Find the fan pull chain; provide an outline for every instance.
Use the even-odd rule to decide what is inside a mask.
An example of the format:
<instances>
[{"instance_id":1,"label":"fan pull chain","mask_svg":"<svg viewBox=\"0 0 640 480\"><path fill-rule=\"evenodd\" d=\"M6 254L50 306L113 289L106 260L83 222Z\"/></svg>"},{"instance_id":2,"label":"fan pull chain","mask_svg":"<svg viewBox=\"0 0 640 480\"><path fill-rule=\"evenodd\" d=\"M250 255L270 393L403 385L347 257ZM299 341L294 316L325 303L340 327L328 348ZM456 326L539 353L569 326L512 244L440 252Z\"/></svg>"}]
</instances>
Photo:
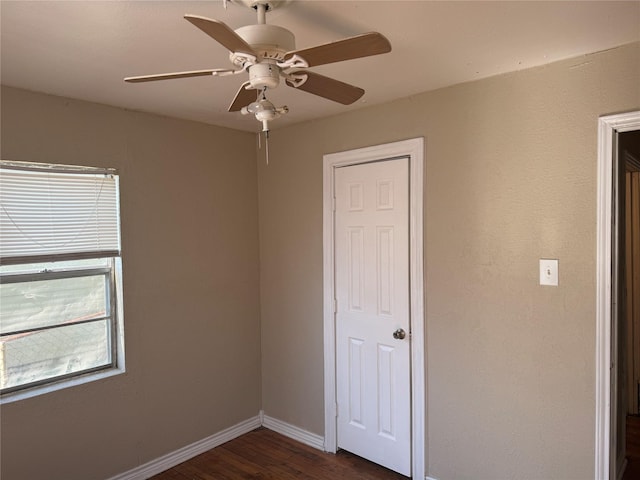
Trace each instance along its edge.
<instances>
[{"instance_id":1,"label":"fan pull chain","mask_svg":"<svg viewBox=\"0 0 640 480\"><path fill-rule=\"evenodd\" d=\"M268 130L264 131L258 132L257 136L258 138L258 147L260 151L262 148L262 133L264 132L265 138L265 151L266 165L269 165L269 142L268 144L269 136L269 131Z\"/></svg>"}]
</instances>

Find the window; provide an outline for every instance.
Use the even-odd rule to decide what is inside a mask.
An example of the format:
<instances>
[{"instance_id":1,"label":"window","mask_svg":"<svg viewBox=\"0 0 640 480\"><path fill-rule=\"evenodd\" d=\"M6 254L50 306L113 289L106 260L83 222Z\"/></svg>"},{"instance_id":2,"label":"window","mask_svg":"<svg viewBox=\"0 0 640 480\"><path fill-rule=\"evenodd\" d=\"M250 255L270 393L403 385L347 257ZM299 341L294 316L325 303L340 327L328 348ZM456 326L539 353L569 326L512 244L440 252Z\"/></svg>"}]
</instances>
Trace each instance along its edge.
<instances>
[{"instance_id":1,"label":"window","mask_svg":"<svg viewBox=\"0 0 640 480\"><path fill-rule=\"evenodd\" d=\"M124 371L119 211L119 178L115 170L80 167L1 161L0 166L0 389L5 398L20 391L47 391L53 385L58 387Z\"/></svg>"}]
</instances>

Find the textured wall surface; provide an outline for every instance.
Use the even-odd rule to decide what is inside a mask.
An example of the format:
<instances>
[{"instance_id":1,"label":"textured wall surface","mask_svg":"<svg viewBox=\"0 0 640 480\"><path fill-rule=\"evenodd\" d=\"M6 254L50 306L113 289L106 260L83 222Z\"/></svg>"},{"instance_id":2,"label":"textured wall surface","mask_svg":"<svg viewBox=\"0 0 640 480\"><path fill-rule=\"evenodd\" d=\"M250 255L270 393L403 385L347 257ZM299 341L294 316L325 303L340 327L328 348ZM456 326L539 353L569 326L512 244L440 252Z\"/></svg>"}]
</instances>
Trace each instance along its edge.
<instances>
[{"instance_id":1,"label":"textured wall surface","mask_svg":"<svg viewBox=\"0 0 640 480\"><path fill-rule=\"evenodd\" d=\"M262 312L263 406L266 413L320 434L323 430L322 257L322 155L329 153L415 137L426 138L425 270L426 288L428 474L439 479L593 479L595 406L595 300L597 119L602 115L640 108L640 45L634 44L609 51L418 95L407 99L277 131L271 135L270 166L259 165ZM557 288L538 286L538 258L559 258L561 283Z\"/></svg>"},{"instance_id":2,"label":"textured wall surface","mask_svg":"<svg viewBox=\"0 0 640 480\"><path fill-rule=\"evenodd\" d=\"M256 415L260 408L260 350L257 212L257 181L254 135L194 123L169 119L3 87L2 92L2 159L115 167L120 171L122 228L124 307L127 374L1 406L2 458L1 477L5 480L102 480L145 463Z\"/></svg>"}]
</instances>

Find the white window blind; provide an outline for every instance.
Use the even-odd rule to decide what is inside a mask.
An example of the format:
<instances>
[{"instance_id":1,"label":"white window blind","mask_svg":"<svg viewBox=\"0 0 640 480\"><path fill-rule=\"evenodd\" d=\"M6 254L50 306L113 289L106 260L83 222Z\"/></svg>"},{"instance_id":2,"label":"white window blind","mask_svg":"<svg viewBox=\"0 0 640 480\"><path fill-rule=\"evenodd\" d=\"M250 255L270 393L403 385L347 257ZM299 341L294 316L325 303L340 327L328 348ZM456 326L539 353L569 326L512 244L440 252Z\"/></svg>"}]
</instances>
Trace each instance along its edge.
<instances>
[{"instance_id":1,"label":"white window blind","mask_svg":"<svg viewBox=\"0 0 640 480\"><path fill-rule=\"evenodd\" d=\"M12 264L87 258L114 257L120 255L118 188L118 177L115 171L99 169L69 167L43 168L25 167L15 163L1 162L0 167L0 264Z\"/></svg>"}]
</instances>

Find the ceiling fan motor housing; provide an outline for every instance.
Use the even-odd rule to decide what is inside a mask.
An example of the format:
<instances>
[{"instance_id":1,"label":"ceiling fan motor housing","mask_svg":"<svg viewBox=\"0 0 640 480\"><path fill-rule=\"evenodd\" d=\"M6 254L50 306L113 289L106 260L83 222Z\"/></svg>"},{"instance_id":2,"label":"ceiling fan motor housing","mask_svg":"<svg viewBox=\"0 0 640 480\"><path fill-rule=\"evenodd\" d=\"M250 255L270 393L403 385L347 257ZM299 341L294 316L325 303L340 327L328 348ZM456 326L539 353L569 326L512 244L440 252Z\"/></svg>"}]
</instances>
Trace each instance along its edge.
<instances>
[{"instance_id":1,"label":"ceiling fan motor housing","mask_svg":"<svg viewBox=\"0 0 640 480\"><path fill-rule=\"evenodd\" d=\"M287 52L295 50L295 37L289 30L275 25L265 24L257 24L239 28L235 31L259 56L256 63L248 68L251 86L256 89L269 88L274 88L278 86L280 79L280 69L275 62L282 60ZM233 63L240 64L245 61L245 57L231 53L230 58Z\"/></svg>"},{"instance_id":2,"label":"ceiling fan motor housing","mask_svg":"<svg viewBox=\"0 0 640 480\"><path fill-rule=\"evenodd\" d=\"M258 4L264 5L267 11L271 11L276 8L288 4L293 0L231 0L232 3L237 3L246 6L246 7L256 9Z\"/></svg>"},{"instance_id":3,"label":"ceiling fan motor housing","mask_svg":"<svg viewBox=\"0 0 640 480\"><path fill-rule=\"evenodd\" d=\"M295 50L295 37L290 31L282 27L268 24L258 24L256 25L249 25L236 29L235 32L259 54L262 59L270 59L278 61L283 60L286 53ZM232 52L230 56L231 61L235 63L235 56Z\"/></svg>"}]
</instances>

